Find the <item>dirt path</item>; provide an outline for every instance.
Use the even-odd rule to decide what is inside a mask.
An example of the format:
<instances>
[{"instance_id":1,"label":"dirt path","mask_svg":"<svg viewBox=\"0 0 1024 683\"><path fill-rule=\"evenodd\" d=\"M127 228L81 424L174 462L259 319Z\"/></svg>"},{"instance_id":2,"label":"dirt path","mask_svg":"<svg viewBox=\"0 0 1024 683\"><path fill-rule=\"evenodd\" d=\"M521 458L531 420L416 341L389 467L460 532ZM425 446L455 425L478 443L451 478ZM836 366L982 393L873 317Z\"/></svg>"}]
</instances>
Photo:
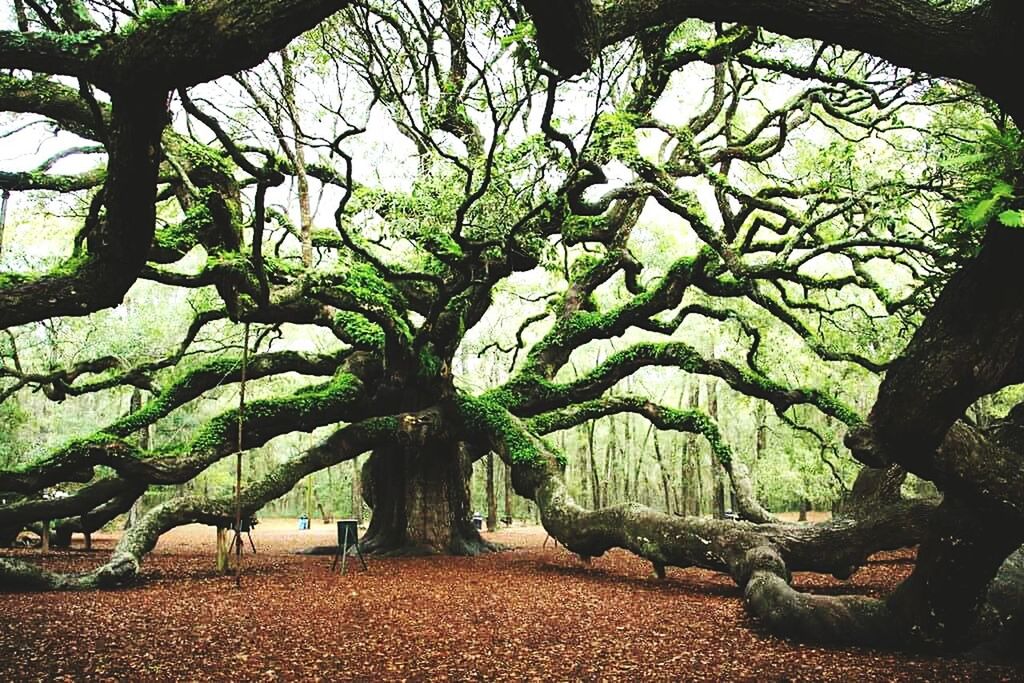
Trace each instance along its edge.
<instances>
[{"instance_id":1,"label":"dirt path","mask_svg":"<svg viewBox=\"0 0 1024 683\"><path fill-rule=\"evenodd\" d=\"M561 548L541 547L546 534L539 528L517 528L493 534L490 539L521 549L475 558L409 558L371 559L368 573L358 568L344 576L329 571L330 558L292 555L295 548L333 543L334 527L315 523L310 531L298 531L293 519L261 522L254 532L258 553L245 556L242 590L213 571L214 534L210 527L186 526L166 535L144 565L142 584L126 590L72 594L0 594L0 681L65 680L318 680L331 681L466 680L511 681L544 680L674 681L683 680L933 680L1023 680L1024 671L966 661L860 650L803 647L764 634L746 614L737 588L727 577L700 570L670 570L667 581L653 580L649 566L624 552L613 552L585 566ZM799 585L833 593L881 594L910 571L911 553L882 555L846 583L800 574ZM115 539L106 535L96 540L97 552L52 552L43 563L52 568L84 568L98 562Z\"/></svg>"}]
</instances>

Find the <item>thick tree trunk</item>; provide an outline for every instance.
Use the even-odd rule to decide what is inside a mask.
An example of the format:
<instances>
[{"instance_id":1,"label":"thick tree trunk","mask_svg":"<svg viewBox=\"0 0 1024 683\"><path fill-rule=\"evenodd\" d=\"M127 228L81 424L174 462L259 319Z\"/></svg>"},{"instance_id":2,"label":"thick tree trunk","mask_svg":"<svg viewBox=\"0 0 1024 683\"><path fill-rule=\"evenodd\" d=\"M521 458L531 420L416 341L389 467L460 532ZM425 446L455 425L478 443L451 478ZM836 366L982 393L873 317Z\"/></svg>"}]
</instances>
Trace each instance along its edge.
<instances>
[{"instance_id":1,"label":"thick tree trunk","mask_svg":"<svg viewBox=\"0 0 1024 683\"><path fill-rule=\"evenodd\" d=\"M951 496L947 496L932 518L927 535L920 546L914 571L889 599L889 606L905 630L916 633L923 642L950 649L961 649L977 639L977 621L987 597L989 586L1006 559L1024 540L1024 531L1005 528L992 521L987 515Z\"/></svg>"},{"instance_id":2,"label":"thick tree trunk","mask_svg":"<svg viewBox=\"0 0 1024 683\"><path fill-rule=\"evenodd\" d=\"M470 459L457 442L443 441L416 446L405 444L373 451L362 471L364 497L373 510L369 527L362 543L363 552L390 554L439 554L473 555L494 549L479 536L472 523L469 496Z\"/></svg>"}]
</instances>

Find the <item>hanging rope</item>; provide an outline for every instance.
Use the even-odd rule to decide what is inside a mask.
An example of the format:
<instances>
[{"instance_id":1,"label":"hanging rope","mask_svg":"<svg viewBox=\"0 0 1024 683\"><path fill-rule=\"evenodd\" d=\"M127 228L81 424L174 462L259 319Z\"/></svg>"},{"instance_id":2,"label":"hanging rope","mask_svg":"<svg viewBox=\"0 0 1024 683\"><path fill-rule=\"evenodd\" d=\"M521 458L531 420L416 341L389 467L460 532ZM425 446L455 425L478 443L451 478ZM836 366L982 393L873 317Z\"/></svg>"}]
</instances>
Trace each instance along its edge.
<instances>
[{"instance_id":1,"label":"hanging rope","mask_svg":"<svg viewBox=\"0 0 1024 683\"><path fill-rule=\"evenodd\" d=\"M250 328L248 321L244 326L242 363L241 368L239 405L237 427L236 469L235 488L235 529L234 542L236 558L235 584L236 588L240 588L241 582L242 545L241 532L241 486L244 414L246 381Z\"/></svg>"}]
</instances>

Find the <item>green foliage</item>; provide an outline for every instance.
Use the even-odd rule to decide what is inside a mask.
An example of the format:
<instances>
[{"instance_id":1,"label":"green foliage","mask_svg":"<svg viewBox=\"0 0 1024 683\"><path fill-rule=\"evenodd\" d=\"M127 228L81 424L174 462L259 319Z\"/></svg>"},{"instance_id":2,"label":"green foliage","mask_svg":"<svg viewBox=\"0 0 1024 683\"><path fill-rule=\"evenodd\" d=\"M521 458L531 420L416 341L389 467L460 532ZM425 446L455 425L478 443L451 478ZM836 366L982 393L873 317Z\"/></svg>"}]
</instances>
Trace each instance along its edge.
<instances>
[{"instance_id":1,"label":"green foliage","mask_svg":"<svg viewBox=\"0 0 1024 683\"><path fill-rule=\"evenodd\" d=\"M24 457L24 452L28 446L20 436L20 428L29 422L31 417L22 407L19 401L10 399L0 404L0 423L4 426L0 441L0 468L13 469L21 463Z\"/></svg>"},{"instance_id":2,"label":"green foliage","mask_svg":"<svg viewBox=\"0 0 1024 683\"><path fill-rule=\"evenodd\" d=\"M1008 211L1000 213L1007 201L1014 199L1013 187L1004 181L998 181L993 187L988 196L982 199L972 206L964 207L963 215L971 228L984 228L998 212L1002 220L1002 213L1013 213Z\"/></svg>"},{"instance_id":3,"label":"green foliage","mask_svg":"<svg viewBox=\"0 0 1024 683\"><path fill-rule=\"evenodd\" d=\"M938 164L941 171L953 175L961 204L944 212L944 217L952 229L939 236L952 250L953 258L958 259L975 254L989 224L995 219L1011 228L1016 220L1012 212L1018 208L1012 205L1021 193L1015 187L1024 173L1024 139L1016 128L996 125L984 112L968 107L940 110L938 124L953 128L959 134L948 139L942 138L944 145L940 153ZM962 127L973 131L973 139L965 138L969 133L960 132Z\"/></svg>"},{"instance_id":4,"label":"green foliage","mask_svg":"<svg viewBox=\"0 0 1024 683\"><path fill-rule=\"evenodd\" d=\"M1024 227L1024 211L1020 210L1006 210L999 214L998 219L1003 226L1014 228L1019 228Z\"/></svg>"}]
</instances>

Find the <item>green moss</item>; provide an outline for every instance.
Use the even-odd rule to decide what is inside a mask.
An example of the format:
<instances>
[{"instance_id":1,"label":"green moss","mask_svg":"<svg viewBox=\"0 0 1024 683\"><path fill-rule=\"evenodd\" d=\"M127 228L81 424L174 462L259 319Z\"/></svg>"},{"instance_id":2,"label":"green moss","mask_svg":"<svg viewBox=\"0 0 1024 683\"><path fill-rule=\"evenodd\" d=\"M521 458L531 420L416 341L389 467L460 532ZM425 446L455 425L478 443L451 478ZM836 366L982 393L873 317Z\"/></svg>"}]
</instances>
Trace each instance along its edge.
<instances>
[{"instance_id":1,"label":"green moss","mask_svg":"<svg viewBox=\"0 0 1024 683\"><path fill-rule=\"evenodd\" d=\"M483 397L474 397L460 393L457 398L457 404L466 426L471 430L479 432L489 437L499 439L504 445L508 456L513 464L524 464L540 467L545 463L546 455L526 430L506 409L496 402Z\"/></svg>"},{"instance_id":2,"label":"green moss","mask_svg":"<svg viewBox=\"0 0 1024 683\"><path fill-rule=\"evenodd\" d=\"M329 248L340 249L344 247L344 242L338 233L334 230L322 229L311 230L310 240L313 247L324 248Z\"/></svg>"},{"instance_id":3,"label":"green moss","mask_svg":"<svg viewBox=\"0 0 1024 683\"><path fill-rule=\"evenodd\" d=\"M564 451L556 444L549 439L541 438L540 441L544 444L545 448L553 454L557 463L563 470L568 464L568 458Z\"/></svg>"},{"instance_id":4,"label":"green moss","mask_svg":"<svg viewBox=\"0 0 1024 683\"><path fill-rule=\"evenodd\" d=\"M43 277L64 278L78 275L81 270L92 264L94 258L88 254L83 253L72 256L59 264L48 272L30 273L0 273L0 289L21 286Z\"/></svg>"},{"instance_id":5,"label":"green moss","mask_svg":"<svg viewBox=\"0 0 1024 683\"><path fill-rule=\"evenodd\" d=\"M14 273L0 273L0 289L13 288L24 284L32 280L33 277L22 274Z\"/></svg>"},{"instance_id":6,"label":"green moss","mask_svg":"<svg viewBox=\"0 0 1024 683\"><path fill-rule=\"evenodd\" d=\"M272 278L277 277L288 280L291 280L300 276L305 269L291 261L264 254L264 266L268 276Z\"/></svg>"},{"instance_id":7,"label":"green moss","mask_svg":"<svg viewBox=\"0 0 1024 683\"><path fill-rule=\"evenodd\" d=\"M244 421L250 425L257 424L261 427L266 428L281 420L297 423L301 423L311 416L339 413L362 395L362 383L351 373L341 372L328 382L303 388L286 397L260 400L247 404L244 410ZM188 451L195 455L206 455L224 452L235 447L239 414L236 409L225 412L210 420L188 446Z\"/></svg>"},{"instance_id":8,"label":"green moss","mask_svg":"<svg viewBox=\"0 0 1024 683\"><path fill-rule=\"evenodd\" d=\"M596 255L588 253L584 253L577 258L572 264L570 271L570 279L574 282L578 282L585 279L604 262L604 259Z\"/></svg>"},{"instance_id":9,"label":"green moss","mask_svg":"<svg viewBox=\"0 0 1024 683\"><path fill-rule=\"evenodd\" d=\"M451 237L448 233L439 230L435 231L431 230L420 237L419 241L422 246L430 252L443 260L452 259L458 259L464 256L463 250Z\"/></svg>"},{"instance_id":10,"label":"green moss","mask_svg":"<svg viewBox=\"0 0 1024 683\"><path fill-rule=\"evenodd\" d=\"M207 267L229 270L244 274L248 273L250 269L250 265L247 257L239 252L235 251L220 250L210 254L207 263Z\"/></svg>"},{"instance_id":11,"label":"green moss","mask_svg":"<svg viewBox=\"0 0 1024 683\"><path fill-rule=\"evenodd\" d=\"M810 402L825 413L835 418L850 427L854 427L863 424L863 418L855 411L829 395L817 389L804 389L801 391L808 396Z\"/></svg>"},{"instance_id":12,"label":"green moss","mask_svg":"<svg viewBox=\"0 0 1024 683\"><path fill-rule=\"evenodd\" d=\"M344 310L339 312L333 317L334 326L338 329L345 341L357 347L375 350L383 350L385 343L385 335L380 326L372 322L359 312Z\"/></svg>"},{"instance_id":13,"label":"green moss","mask_svg":"<svg viewBox=\"0 0 1024 683\"><path fill-rule=\"evenodd\" d=\"M360 427L364 429L370 437L386 437L395 435L399 433L401 427L399 419L393 416L384 416L386 417L371 418L360 423Z\"/></svg>"},{"instance_id":14,"label":"green moss","mask_svg":"<svg viewBox=\"0 0 1024 683\"><path fill-rule=\"evenodd\" d=\"M55 43L64 51L77 52L87 48L94 57L107 41L107 34L100 31L81 31L83 32L57 33L46 32L45 35ZM8 42L20 42L24 41L26 46L33 46L20 34L14 33L8 38Z\"/></svg>"},{"instance_id":15,"label":"green moss","mask_svg":"<svg viewBox=\"0 0 1024 683\"><path fill-rule=\"evenodd\" d=\"M562 228L562 235L568 243L573 244L593 239L595 235L605 232L609 226L608 218L604 216L569 216L565 221Z\"/></svg>"},{"instance_id":16,"label":"green moss","mask_svg":"<svg viewBox=\"0 0 1024 683\"><path fill-rule=\"evenodd\" d=\"M636 139L636 128L639 122L636 116L625 112L602 113L596 122L591 149L597 163L605 163L611 159L618 159L628 164L640 160L640 156Z\"/></svg>"},{"instance_id":17,"label":"green moss","mask_svg":"<svg viewBox=\"0 0 1024 683\"><path fill-rule=\"evenodd\" d=\"M350 297L358 305L365 306L367 310L374 309L384 313L393 323L394 329L402 336L404 343L411 344L413 334L411 328L401 312L408 306L399 292L379 274L375 267L368 263L354 263L339 273L327 274L324 278L324 285L333 287Z\"/></svg>"},{"instance_id":18,"label":"green moss","mask_svg":"<svg viewBox=\"0 0 1024 683\"><path fill-rule=\"evenodd\" d=\"M184 5L171 4L169 5L158 5L151 7L139 14L136 20L124 26L121 30L122 35L130 35L140 29L150 29L163 23L179 15L189 12L190 8Z\"/></svg>"},{"instance_id":19,"label":"green moss","mask_svg":"<svg viewBox=\"0 0 1024 683\"><path fill-rule=\"evenodd\" d=\"M26 473L48 466L59 466L63 464L73 463L89 451L95 449L105 449L111 446L124 445L123 441L117 436L108 432L100 431L86 437L75 439L68 442L62 447L51 454L39 460L19 464L11 468L13 472Z\"/></svg>"},{"instance_id":20,"label":"green moss","mask_svg":"<svg viewBox=\"0 0 1024 683\"><path fill-rule=\"evenodd\" d=\"M186 253L198 243L200 234L213 225L213 217L207 205L202 202L196 202L186 211L184 219L179 224L157 227L154 236L154 242L159 248Z\"/></svg>"},{"instance_id":21,"label":"green moss","mask_svg":"<svg viewBox=\"0 0 1024 683\"><path fill-rule=\"evenodd\" d=\"M108 427L109 432L125 438L170 413L176 407L220 382L233 373L239 373L241 365L241 356L232 356L213 359L172 379L163 392L145 404L141 409L118 420Z\"/></svg>"},{"instance_id":22,"label":"green moss","mask_svg":"<svg viewBox=\"0 0 1024 683\"><path fill-rule=\"evenodd\" d=\"M420 349L418 357L419 361L417 371L420 376L426 378L433 378L440 375L442 364L442 360L435 354L431 348L425 346Z\"/></svg>"},{"instance_id":23,"label":"green moss","mask_svg":"<svg viewBox=\"0 0 1024 683\"><path fill-rule=\"evenodd\" d=\"M233 163L227 154L213 148L182 138L178 151L189 163L195 171L207 171L220 176L232 177L234 170Z\"/></svg>"}]
</instances>

